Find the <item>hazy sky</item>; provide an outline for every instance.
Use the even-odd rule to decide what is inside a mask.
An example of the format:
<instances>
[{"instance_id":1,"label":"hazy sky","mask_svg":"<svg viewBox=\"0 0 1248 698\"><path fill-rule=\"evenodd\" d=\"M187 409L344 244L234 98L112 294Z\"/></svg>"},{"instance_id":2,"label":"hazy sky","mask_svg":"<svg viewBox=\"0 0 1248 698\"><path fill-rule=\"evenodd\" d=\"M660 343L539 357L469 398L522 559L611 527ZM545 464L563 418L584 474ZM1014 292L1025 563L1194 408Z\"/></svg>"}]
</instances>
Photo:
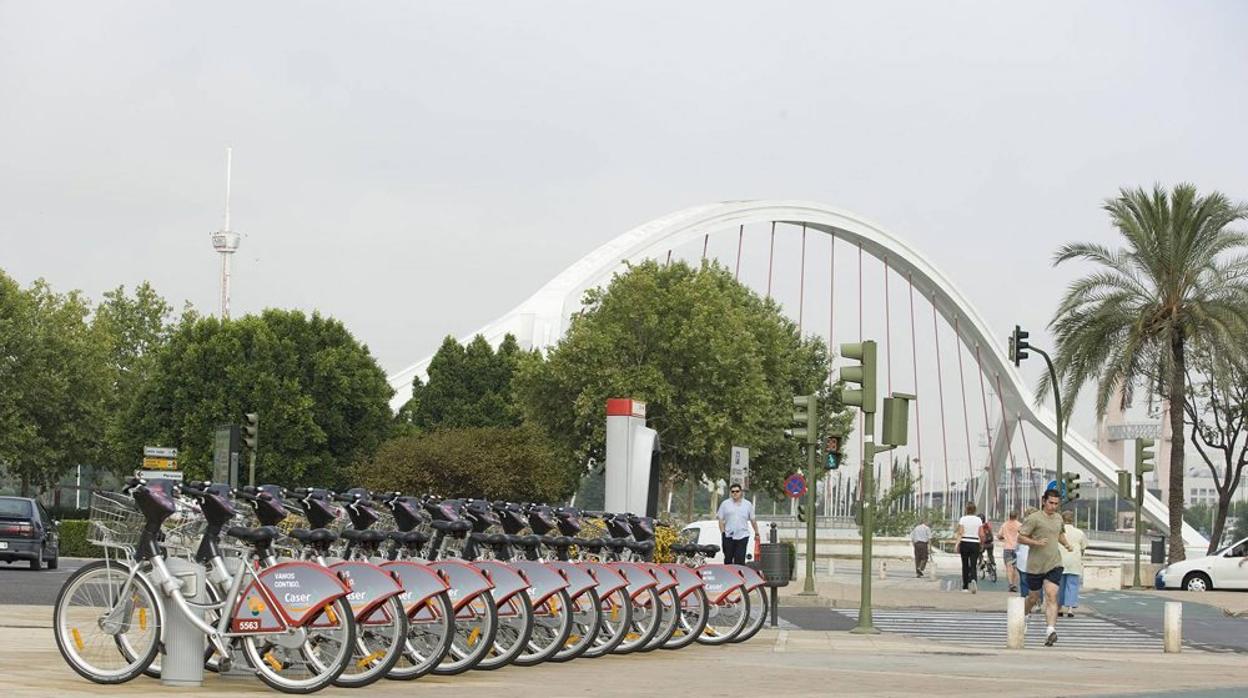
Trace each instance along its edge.
<instances>
[{"instance_id":1,"label":"hazy sky","mask_svg":"<svg viewBox=\"0 0 1248 698\"><path fill-rule=\"evenodd\" d=\"M236 316L270 306L316 309L342 319L392 372L430 353L444 335L467 333L503 314L580 256L635 225L690 205L729 199L792 198L820 201L865 215L913 243L953 278L1003 336L1020 321L1041 341L1059 293L1078 268L1050 269L1050 254L1061 241L1114 239L1098 204L1120 187L1186 181L1248 199L1248 5L1233 2L961 3L523 2L214 3L0 2L0 267L24 284L38 277L92 294L148 279L169 299L215 313L218 265L208 234L221 226L224 147L234 147L233 228L245 235L235 265L233 306Z\"/></svg>"}]
</instances>

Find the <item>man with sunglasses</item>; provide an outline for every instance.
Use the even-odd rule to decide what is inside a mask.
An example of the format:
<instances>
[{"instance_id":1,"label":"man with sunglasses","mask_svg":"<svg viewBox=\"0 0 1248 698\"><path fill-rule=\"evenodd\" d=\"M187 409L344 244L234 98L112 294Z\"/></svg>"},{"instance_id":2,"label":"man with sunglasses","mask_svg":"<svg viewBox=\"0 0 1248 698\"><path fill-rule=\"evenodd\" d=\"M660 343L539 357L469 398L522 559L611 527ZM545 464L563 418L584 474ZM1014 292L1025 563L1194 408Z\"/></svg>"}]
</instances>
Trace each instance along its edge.
<instances>
[{"instance_id":1,"label":"man with sunglasses","mask_svg":"<svg viewBox=\"0 0 1248 698\"><path fill-rule=\"evenodd\" d=\"M750 528L752 527L755 538L759 537L753 504L744 498L741 486L735 483L730 486L730 498L723 501L719 507L716 515L721 532L724 563L744 565L746 561L746 550L749 539Z\"/></svg>"}]
</instances>

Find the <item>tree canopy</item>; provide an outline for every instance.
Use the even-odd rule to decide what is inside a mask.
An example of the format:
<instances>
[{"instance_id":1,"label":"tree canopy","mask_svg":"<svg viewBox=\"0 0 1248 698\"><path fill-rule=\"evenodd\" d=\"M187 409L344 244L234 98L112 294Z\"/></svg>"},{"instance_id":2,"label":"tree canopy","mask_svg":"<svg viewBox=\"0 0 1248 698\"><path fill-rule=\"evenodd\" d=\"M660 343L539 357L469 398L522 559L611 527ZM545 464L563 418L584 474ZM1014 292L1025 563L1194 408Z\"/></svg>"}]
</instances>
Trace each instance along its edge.
<instances>
[{"instance_id":1,"label":"tree canopy","mask_svg":"<svg viewBox=\"0 0 1248 698\"><path fill-rule=\"evenodd\" d=\"M614 276L608 287L588 291L564 338L546 356L524 355L516 379L517 400L527 417L544 428L579 463L603 460L605 441L605 401L611 397L629 397L647 402L647 422L659 432L665 475L690 480L725 477L732 445L748 446L751 451L752 482L775 491L783 477L803 464L797 444L782 434L791 426L792 396L821 391L830 432L848 433L851 419L839 403L839 388L828 388L829 359L826 345L816 337L803 337L774 301L762 298L714 263L696 269L680 261L667 265L648 260Z\"/></svg>"},{"instance_id":2,"label":"tree canopy","mask_svg":"<svg viewBox=\"0 0 1248 698\"><path fill-rule=\"evenodd\" d=\"M478 335L464 347L454 337L448 336L430 362L427 383L422 382L418 376L413 381L412 397L400 412L400 418L407 421L418 429L480 427L517 427L523 421L513 402L511 381L522 352L514 336L507 334L495 352L483 336Z\"/></svg>"}]
</instances>

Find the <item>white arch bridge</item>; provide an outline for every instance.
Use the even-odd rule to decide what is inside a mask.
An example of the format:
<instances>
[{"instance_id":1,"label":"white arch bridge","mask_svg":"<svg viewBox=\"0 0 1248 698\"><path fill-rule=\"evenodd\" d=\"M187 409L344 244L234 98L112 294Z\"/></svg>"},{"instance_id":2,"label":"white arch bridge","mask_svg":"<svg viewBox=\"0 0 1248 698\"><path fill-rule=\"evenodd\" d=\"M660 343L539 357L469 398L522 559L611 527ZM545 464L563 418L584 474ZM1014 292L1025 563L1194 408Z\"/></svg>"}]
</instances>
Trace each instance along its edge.
<instances>
[{"instance_id":1,"label":"white arch bridge","mask_svg":"<svg viewBox=\"0 0 1248 698\"><path fill-rule=\"evenodd\" d=\"M961 457L957 441L964 435L966 482L975 482L975 500L995 505L1003 478L1018 471L1015 444L1021 437L1025 464L1032 465L1025 426L1052 443L1056 438L1055 414L1031 399L1025 381L1005 356L1004 345L956 285L911 245L861 216L816 203L800 201L732 201L687 208L632 229L581 258L504 316L476 331L496 346L510 332L524 347L549 348L562 337L586 290L603 285L627 262L658 258L699 242L705 258L711 236L735 232L736 270L739 275L746 228L771 227L767 282L769 296L772 291L772 263L778 225L782 235L801 230L802 262L798 306L801 325L806 298L807 235L830 238L827 243L829 280L827 309L829 345L836 330L835 280L838 248L858 254L858 333L835 338L839 341L856 341L862 337L863 255L882 263L885 316L891 318L890 288L901 282L909 291L910 347L892 341L892 319L883 329L881 365L886 363L888 375L881 377L881 388L903 380L904 368L893 371L893 355L909 352L916 409L919 461L944 464L947 489L954 478L947 469ZM1068 430L1065 435L1065 454L1103 484L1116 488L1117 466L1080 435ZM914 298L918 294L921 309L931 308L932 341L923 345L935 347L935 371L919 371L919 360L928 361L932 352L919 353ZM412 377L425 375L431 356L388 378L396 393L391 406L397 410L410 397ZM944 386L940 328L955 339L955 351L960 386ZM940 415L940 455L923 458L922 423ZM1150 493L1143 504L1146 517L1161 530L1169 532L1168 508ZM964 368L964 351L978 371L979 400L972 414ZM1186 523L1182 534L1188 546L1206 546L1206 540ZM934 374L938 390L919 390L920 383L928 383ZM962 432L947 425L951 421L957 425L960 392ZM971 435L973 418L976 432L987 438L973 445ZM842 252L841 266L854 261ZM977 423L982 408L982 433Z\"/></svg>"}]
</instances>

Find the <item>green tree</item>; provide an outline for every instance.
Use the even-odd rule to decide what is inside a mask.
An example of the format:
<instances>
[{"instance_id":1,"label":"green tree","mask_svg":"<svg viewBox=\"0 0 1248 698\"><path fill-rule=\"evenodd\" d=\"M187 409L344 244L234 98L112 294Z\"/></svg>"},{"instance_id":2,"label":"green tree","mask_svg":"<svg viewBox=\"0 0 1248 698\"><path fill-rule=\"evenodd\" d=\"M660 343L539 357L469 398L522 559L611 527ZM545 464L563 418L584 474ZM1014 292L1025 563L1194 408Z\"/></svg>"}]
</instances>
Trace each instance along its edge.
<instances>
[{"instance_id":1,"label":"green tree","mask_svg":"<svg viewBox=\"0 0 1248 698\"><path fill-rule=\"evenodd\" d=\"M185 317L156 359L152 377L138 392L128 414L125 441L133 454L145 444L178 447L180 460L191 477L211 476L212 436L217 424L239 424L245 411L259 413L261 434L257 465L257 482L338 486L346 483L349 465L368 456L389 436L392 418L387 402L392 394L383 372L369 352L335 319L293 311L271 309L235 320Z\"/></svg>"},{"instance_id":2,"label":"green tree","mask_svg":"<svg viewBox=\"0 0 1248 698\"><path fill-rule=\"evenodd\" d=\"M0 271L0 462L9 474L20 479L22 494L29 494L32 486L47 487L76 465L92 461L102 436L102 418L107 384L103 344L87 322L91 306L78 291L58 295L40 279L24 290Z\"/></svg>"},{"instance_id":3,"label":"green tree","mask_svg":"<svg viewBox=\"0 0 1248 698\"><path fill-rule=\"evenodd\" d=\"M1242 357L1214 354L1198 346L1190 361L1184 410L1190 442L1209 470L1218 495L1215 505L1208 552L1216 551L1224 534L1233 496L1239 487L1244 470L1248 463L1248 364Z\"/></svg>"},{"instance_id":4,"label":"green tree","mask_svg":"<svg viewBox=\"0 0 1248 698\"><path fill-rule=\"evenodd\" d=\"M516 427L523 421L513 401L511 384L521 353L514 336L507 334L495 352L483 336L478 335L465 347L448 335L430 363L427 384L414 377L412 397L401 409L399 418L420 430L443 428L485 427Z\"/></svg>"},{"instance_id":5,"label":"green tree","mask_svg":"<svg viewBox=\"0 0 1248 698\"><path fill-rule=\"evenodd\" d=\"M792 417L792 396L820 390L836 412L840 412L839 389L829 389L827 348L818 338L802 338L795 324L783 316L778 305L737 282L729 272L714 263L695 269L681 262L663 265L648 260L614 276L608 287L587 291L581 312L573 316L568 332L545 359L535 354L524 355L515 380L517 399L528 418L541 425L578 464L603 461L605 442L605 401L612 397L630 397L647 402L647 422L659 432L665 478L692 482L725 476L732 445L751 448L752 483L777 492L783 477L803 464L797 443L782 436ZM847 413L837 417L837 429L847 434L850 417Z\"/></svg>"},{"instance_id":6,"label":"green tree","mask_svg":"<svg viewBox=\"0 0 1248 698\"><path fill-rule=\"evenodd\" d=\"M133 296L127 295L124 285L105 293L103 302L96 307L91 326L99 335L105 346L106 364L110 385L105 404L103 440L97 462L115 474L131 470L139 465L141 453L133 450L127 442L126 423L131 402L153 375L158 352L167 344L176 325L172 306L146 281L135 288Z\"/></svg>"},{"instance_id":7,"label":"green tree","mask_svg":"<svg viewBox=\"0 0 1248 698\"><path fill-rule=\"evenodd\" d=\"M356 480L371 489L433 494L446 497L471 497L512 501L557 502L570 495L576 484L575 473L563 464L550 442L540 430L532 426L503 427L446 428L395 438L382 445L374 455L355 468Z\"/></svg>"},{"instance_id":8,"label":"green tree","mask_svg":"<svg viewBox=\"0 0 1248 698\"><path fill-rule=\"evenodd\" d=\"M1193 340L1228 353L1236 352L1248 336L1248 259L1242 253L1248 238L1227 228L1248 215L1248 207L1233 204L1219 192L1200 197L1193 185L1183 184L1168 192L1158 186L1151 191L1124 189L1103 204L1113 224L1126 241L1126 247L1115 250L1095 243L1068 243L1057 250L1054 265L1080 260L1092 263L1096 268L1070 285L1050 324L1056 338L1056 371L1070 402L1084 385L1095 381L1097 413L1103 415L1117 385L1128 400L1136 383L1152 381L1162 396L1171 400L1170 420L1173 434L1183 435L1188 347ZM1182 438L1174 439L1169 466L1170 563L1183 560L1184 448ZM1041 397L1049 388L1047 381L1041 385Z\"/></svg>"}]
</instances>

